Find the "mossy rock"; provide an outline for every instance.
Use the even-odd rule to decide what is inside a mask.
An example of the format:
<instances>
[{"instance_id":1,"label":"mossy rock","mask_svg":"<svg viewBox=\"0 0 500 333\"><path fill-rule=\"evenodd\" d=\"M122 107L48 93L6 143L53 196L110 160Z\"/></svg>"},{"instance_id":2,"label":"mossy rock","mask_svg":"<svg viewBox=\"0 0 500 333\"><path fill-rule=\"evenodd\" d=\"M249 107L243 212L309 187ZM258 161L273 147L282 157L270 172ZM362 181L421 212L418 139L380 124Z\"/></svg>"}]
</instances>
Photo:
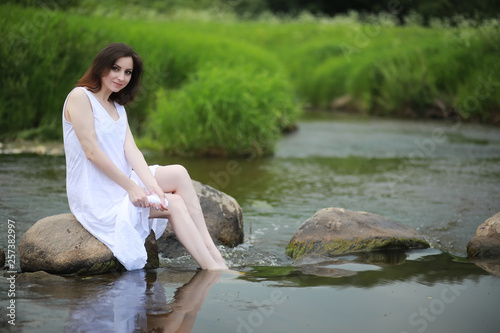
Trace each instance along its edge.
<instances>
[{"instance_id":1,"label":"mossy rock","mask_svg":"<svg viewBox=\"0 0 500 333\"><path fill-rule=\"evenodd\" d=\"M293 236L286 249L286 254L292 258L297 259L305 255L315 254L329 257L353 253L359 253L373 251L419 249L430 247L428 242L414 229L373 213L351 211L340 208L326 208L319 211L312 217L304 222Z\"/></svg>"}]
</instances>

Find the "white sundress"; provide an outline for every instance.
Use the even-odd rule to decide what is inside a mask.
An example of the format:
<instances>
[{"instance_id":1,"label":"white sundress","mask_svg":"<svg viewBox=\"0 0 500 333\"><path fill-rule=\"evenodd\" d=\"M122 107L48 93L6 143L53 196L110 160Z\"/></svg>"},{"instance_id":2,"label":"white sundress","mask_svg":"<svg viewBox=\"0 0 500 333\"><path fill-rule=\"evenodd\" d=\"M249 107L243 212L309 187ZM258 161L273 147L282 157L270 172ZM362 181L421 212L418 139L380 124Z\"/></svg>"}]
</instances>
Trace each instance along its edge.
<instances>
[{"instance_id":1,"label":"white sundress","mask_svg":"<svg viewBox=\"0 0 500 333\"><path fill-rule=\"evenodd\" d=\"M114 255L127 270L141 269L146 265L147 257L144 241L153 229L157 239L161 236L167 225L168 219L149 219L149 208L136 207L132 204L126 191L102 172L91 162L87 158L80 142L77 137L71 122L67 121L64 115L67 99L63 109L63 126L64 144L66 159L66 184L68 200L71 211L86 230L110 248ZM145 187L125 157L124 146L128 123L125 108L121 105L114 102L120 118L115 122L91 92L82 87L77 87L85 91L91 103L97 138L99 146L119 169L139 185ZM150 166L153 176L158 166Z\"/></svg>"}]
</instances>

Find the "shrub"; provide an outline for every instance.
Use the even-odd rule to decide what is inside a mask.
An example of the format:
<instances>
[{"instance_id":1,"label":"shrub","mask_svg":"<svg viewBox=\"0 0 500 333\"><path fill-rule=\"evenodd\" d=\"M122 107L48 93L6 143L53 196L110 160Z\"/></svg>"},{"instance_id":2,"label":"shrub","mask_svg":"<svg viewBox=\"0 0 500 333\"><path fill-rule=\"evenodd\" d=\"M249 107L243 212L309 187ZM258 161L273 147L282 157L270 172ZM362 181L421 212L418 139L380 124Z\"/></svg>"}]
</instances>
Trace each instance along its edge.
<instances>
[{"instance_id":1,"label":"shrub","mask_svg":"<svg viewBox=\"0 0 500 333\"><path fill-rule=\"evenodd\" d=\"M198 154L221 155L271 154L283 128L296 122L300 109L292 98L291 88L285 76L279 74L263 71L251 66L235 66L225 67L207 65L189 77L188 82L180 89L168 93L164 88L157 90L156 101L156 109L151 111L149 121L152 141L156 141L163 150L179 153L193 152Z\"/></svg>"}]
</instances>

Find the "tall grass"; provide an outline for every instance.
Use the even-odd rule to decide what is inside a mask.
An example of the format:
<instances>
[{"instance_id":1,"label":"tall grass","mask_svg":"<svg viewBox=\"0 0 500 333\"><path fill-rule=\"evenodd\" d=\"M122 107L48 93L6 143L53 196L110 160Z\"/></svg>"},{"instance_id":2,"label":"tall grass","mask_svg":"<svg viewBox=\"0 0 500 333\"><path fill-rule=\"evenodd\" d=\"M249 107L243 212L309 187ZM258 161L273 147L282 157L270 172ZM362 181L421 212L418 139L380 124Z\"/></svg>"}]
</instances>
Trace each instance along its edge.
<instances>
[{"instance_id":1,"label":"tall grass","mask_svg":"<svg viewBox=\"0 0 500 333\"><path fill-rule=\"evenodd\" d=\"M66 18L60 13L18 8L11 6L7 6L2 9L2 18L0 22L0 29L3 41L0 50L0 69L2 73L0 80L2 91L0 97L0 126L3 136L12 135L18 131L30 129L29 133L38 133L45 137L53 138L59 136L60 128L60 119L54 115L61 115L54 110L61 111L65 95L64 91L69 88L76 78L76 72L84 66L82 60L88 52L85 52L89 45L83 40L76 40L75 31L68 29ZM71 50L71 54L65 53L64 49ZM64 45L65 49L59 46Z\"/></svg>"},{"instance_id":2,"label":"tall grass","mask_svg":"<svg viewBox=\"0 0 500 333\"><path fill-rule=\"evenodd\" d=\"M288 76L276 56L262 48L244 42L198 32L185 24L170 24L163 22L126 21L118 18L85 17L74 15L70 18L60 13L51 13L50 23L34 30L28 39L23 34L26 24L16 24L20 18L28 18L28 23L36 15L37 11L9 6L10 20L2 26L2 31L10 33L10 47L2 49L6 61L2 63L5 74L2 84L8 92L0 96L2 108L1 128L12 130L1 134L8 136L22 130L18 136L25 138L44 137L55 138L60 137L60 123L63 100L79 77L90 64L94 55L109 42L118 41L130 44L144 58L145 64L144 84L140 96L128 109L129 117L136 133L145 138L141 142L154 139L162 142L156 146L170 151L227 154L271 153L281 129L294 123L301 110L295 99ZM181 119L185 114L190 115L186 126L173 124L177 131L181 129L190 142L186 144L170 140L164 140L168 132L158 128L157 123L164 123L168 127L170 119ZM188 113L184 108L188 98L201 105L212 105L205 116L196 114L197 108ZM180 115L166 120L152 116L157 113L163 116L171 116L172 112ZM173 99L167 103L161 96L166 93ZM199 126L207 128L200 140ZM170 108L168 114L160 110L168 104ZM234 99L234 103L226 103L225 97ZM204 123L208 119L215 119L213 123ZM26 52L20 56L19 50ZM221 126L210 126L216 123Z\"/></svg>"},{"instance_id":3,"label":"tall grass","mask_svg":"<svg viewBox=\"0 0 500 333\"><path fill-rule=\"evenodd\" d=\"M475 92L480 85L478 77L491 77L489 81L500 82L500 63L496 60L500 44L492 43L500 37L498 25L479 28L457 28L437 29L417 27L403 27L376 25L363 25L352 23L346 25L328 24L290 23L284 22L280 28L292 32L294 42L275 49L284 62L291 76L298 96L313 107L331 109L337 100L349 100L348 105L341 106L369 114L403 117L426 117L434 115L436 107L447 107L445 113L458 113L461 118L488 122L499 121L498 86L492 87L490 93L464 105L464 99L475 97ZM269 41L267 45L272 48L273 42Z\"/></svg>"},{"instance_id":4,"label":"tall grass","mask_svg":"<svg viewBox=\"0 0 500 333\"><path fill-rule=\"evenodd\" d=\"M100 4L83 16L78 8L66 12L1 5L0 33L2 37L0 71L0 128L2 137L46 138L60 138L62 104L66 95L89 65L97 52L108 43L119 41L132 45L145 61L144 86L136 102L127 107L133 130L143 143L170 151L227 154L271 153L280 131L297 120L302 104L315 108L342 108L375 115L423 117L455 114L464 119L500 123L500 64L497 59L500 49L500 24L493 20L475 28L468 23L458 27L423 28L415 25L396 27L392 19L375 17L362 24L353 16L333 19L317 18L304 14L293 20L268 16L249 21L235 19L230 13L206 11L199 15L195 12L169 12L144 10L135 15L129 10L142 8L135 1L128 11L112 10Z\"/></svg>"},{"instance_id":5,"label":"tall grass","mask_svg":"<svg viewBox=\"0 0 500 333\"><path fill-rule=\"evenodd\" d=\"M243 39L271 51L279 57L287 71L294 86L297 97L312 108L343 108L369 114L397 117L459 117L464 120L500 123L500 105L499 100L500 64L497 60L497 55L500 50L500 20L490 20L476 26L469 20L463 20L462 24L452 27L445 22L435 20L432 28L424 28L409 21L406 27L395 26L396 20L387 15L369 18L369 23L360 23L354 15L332 19L318 18L305 15L293 20L276 18L227 24L216 22L193 25L195 29L203 29L204 33L220 35L235 39ZM484 89L484 81L489 81L488 90L478 97L476 92Z\"/></svg>"},{"instance_id":6,"label":"tall grass","mask_svg":"<svg viewBox=\"0 0 500 333\"><path fill-rule=\"evenodd\" d=\"M168 93L164 90L157 91L157 108L149 114L150 134L154 141L163 149L176 152L191 152L214 155L236 155L267 154L272 153L274 146L283 128L289 126L294 120L299 109L290 99L291 89L281 75L268 71L262 71L247 65L224 67L212 66L208 64L192 75L182 89Z\"/></svg>"}]
</instances>

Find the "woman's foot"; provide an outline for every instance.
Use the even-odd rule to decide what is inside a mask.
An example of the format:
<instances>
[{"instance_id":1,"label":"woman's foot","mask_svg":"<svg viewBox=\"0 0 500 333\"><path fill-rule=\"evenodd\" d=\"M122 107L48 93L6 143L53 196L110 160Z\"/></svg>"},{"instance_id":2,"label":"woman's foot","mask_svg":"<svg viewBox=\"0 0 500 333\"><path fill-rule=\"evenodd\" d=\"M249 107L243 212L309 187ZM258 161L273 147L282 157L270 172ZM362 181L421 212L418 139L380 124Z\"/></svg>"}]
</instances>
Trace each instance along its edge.
<instances>
[{"instance_id":1,"label":"woman's foot","mask_svg":"<svg viewBox=\"0 0 500 333\"><path fill-rule=\"evenodd\" d=\"M215 245L214 246L209 248L209 252L216 262L221 268L222 269L226 270L229 269L224 260L220 252Z\"/></svg>"}]
</instances>

